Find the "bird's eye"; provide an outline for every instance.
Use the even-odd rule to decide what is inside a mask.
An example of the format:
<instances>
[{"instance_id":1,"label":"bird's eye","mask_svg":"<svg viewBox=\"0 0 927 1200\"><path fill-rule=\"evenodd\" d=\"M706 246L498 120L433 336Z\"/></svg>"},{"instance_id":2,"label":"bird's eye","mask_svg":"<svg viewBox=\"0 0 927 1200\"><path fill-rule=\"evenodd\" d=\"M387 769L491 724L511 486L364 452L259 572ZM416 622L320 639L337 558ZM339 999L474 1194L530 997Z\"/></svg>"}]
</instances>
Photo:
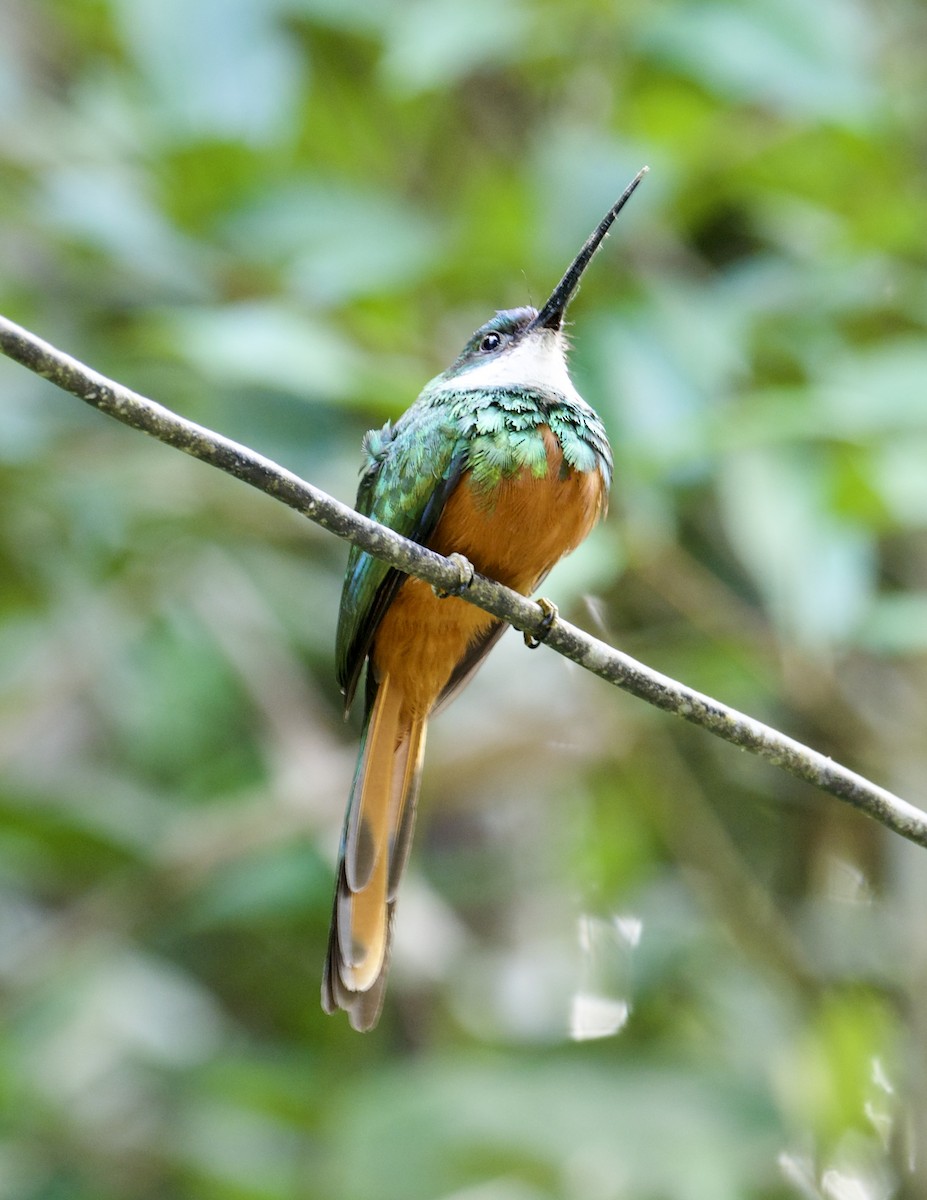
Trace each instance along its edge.
<instances>
[{"instance_id":1,"label":"bird's eye","mask_svg":"<svg viewBox=\"0 0 927 1200\"><path fill-rule=\"evenodd\" d=\"M493 332L485 335L482 339L479 345L480 352L488 353L498 349L502 342L502 337L497 333Z\"/></svg>"}]
</instances>

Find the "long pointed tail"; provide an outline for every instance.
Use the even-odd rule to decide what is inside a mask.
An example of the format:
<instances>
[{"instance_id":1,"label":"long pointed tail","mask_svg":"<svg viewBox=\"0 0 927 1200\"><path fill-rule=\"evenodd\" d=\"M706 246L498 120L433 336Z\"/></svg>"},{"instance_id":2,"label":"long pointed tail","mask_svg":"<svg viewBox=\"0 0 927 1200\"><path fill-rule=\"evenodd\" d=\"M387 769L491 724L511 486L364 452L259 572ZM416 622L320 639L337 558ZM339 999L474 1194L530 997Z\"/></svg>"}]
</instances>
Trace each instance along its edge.
<instances>
[{"instance_id":1,"label":"long pointed tail","mask_svg":"<svg viewBox=\"0 0 927 1200\"><path fill-rule=\"evenodd\" d=\"M386 675L380 683L374 702L367 716L343 832L330 936L322 984L322 1006L328 1013L343 1008L355 1030L369 1030L376 1025L381 1010L388 972L392 917L411 842L427 725L425 718L411 718L403 712L402 695Z\"/></svg>"}]
</instances>

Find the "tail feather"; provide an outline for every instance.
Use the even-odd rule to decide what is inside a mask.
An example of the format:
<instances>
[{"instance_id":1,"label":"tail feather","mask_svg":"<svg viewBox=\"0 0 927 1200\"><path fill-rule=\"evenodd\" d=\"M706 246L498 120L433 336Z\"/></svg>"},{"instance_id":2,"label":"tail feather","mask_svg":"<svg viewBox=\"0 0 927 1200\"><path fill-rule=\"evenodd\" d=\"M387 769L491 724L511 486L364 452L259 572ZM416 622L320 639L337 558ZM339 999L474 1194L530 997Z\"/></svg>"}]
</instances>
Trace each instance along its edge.
<instances>
[{"instance_id":1,"label":"tail feather","mask_svg":"<svg viewBox=\"0 0 927 1200\"><path fill-rule=\"evenodd\" d=\"M366 887L376 869L377 857L385 845L388 834L390 810L388 795L393 764L394 748L399 741L400 697L386 676L379 688L365 728L346 818L343 842L343 854L348 881L352 891L360 891Z\"/></svg>"},{"instance_id":2,"label":"tail feather","mask_svg":"<svg viewBox=\"0 0 927 1200\"><path fill-rule=\"evenodd\" d=\"M372 1029L379 1017L388 971L392 920L398 886L408 855L423 755L426 720L411 717L403 712L402 696L386 676L381 682L367 720L344 827L328 951L322 985L322 1004L326 1011L347 1010L352 1025L359 1030Z\"/></svg>"},{"instance_id":3,"label":"tail feather","mask_svg":"<svg viewBox=\"0 0 927 1200\"><path fill-rule=\"evenodd\" d=\"M390 903L394 903L408 859L414 830L418 795L424 757L427 723L423 718L412 723L405 746L405 757L402 763L402 777L394 780L394 794L401 800L392 825L393 834L390 849L390 864L388 877L387 896ZM399 764L397 755L397 775Z\"/></svg>"},{"instance_id":4,"label":"tail feather","mask_svg":"<svg viewBox=\"0 0 927 1200\"><path fill-rule=\"evenodd\" d=\"M372 876L364 887L345 898L339 896L339 932L338 943L342 959L340 970L344 982L354 991L367 991L379 975L386 958L389 929L389 916L386 894L388 864L385 854L380 854Z\"/></svg>"}]
</instances>

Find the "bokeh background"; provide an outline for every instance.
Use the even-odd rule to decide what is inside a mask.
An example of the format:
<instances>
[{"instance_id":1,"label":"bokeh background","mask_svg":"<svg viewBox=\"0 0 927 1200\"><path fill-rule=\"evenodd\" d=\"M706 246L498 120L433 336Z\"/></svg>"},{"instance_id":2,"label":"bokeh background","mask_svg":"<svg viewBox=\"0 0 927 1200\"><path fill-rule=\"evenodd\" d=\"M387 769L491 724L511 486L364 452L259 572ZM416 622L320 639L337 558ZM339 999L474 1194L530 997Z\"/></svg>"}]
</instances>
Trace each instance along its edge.
<instances>
[{"instance_id":1,"label":"bokeh background","mask_svg":"<svg viewBox=\"0 0 927 1200\"><path fill-rule=\"evenodd\" d=\"M9 362L0 362L0 1192L1 1200L439 1200L876 1200L927 1195L927 857L840 803L508 636L468 690L433 726L417 845L400 906L392 984L379 1031L363 1038L318 1009L333 857L357 744L333 680L333 638L345 546L254 491L96 414ZM568 616L658 668L778 726L922 805L927 803L927 9L915 0L74 0L0 2L0 311L130 386L271 456L346 501L354 498L361 432L399 413L494 309L543 299L590 228L643 162L653 168L587 277L572 310L575 378L610 430L618 464L610 519L544 588Z\"/></svg>"}]
</instances>

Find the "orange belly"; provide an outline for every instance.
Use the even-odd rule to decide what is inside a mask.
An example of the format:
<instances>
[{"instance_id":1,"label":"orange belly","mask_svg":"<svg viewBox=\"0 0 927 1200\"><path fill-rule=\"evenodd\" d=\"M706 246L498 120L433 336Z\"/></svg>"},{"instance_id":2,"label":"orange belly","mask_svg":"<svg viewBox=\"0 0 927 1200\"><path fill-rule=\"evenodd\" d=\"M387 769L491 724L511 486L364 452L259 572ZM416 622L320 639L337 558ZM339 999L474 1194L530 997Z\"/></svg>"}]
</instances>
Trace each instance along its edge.
<instances>
[{"instance_id":1,"label":"orange belly","mask_svg":"<svg viewBox=\"0 0 927 1200\"><path fill-rule=\"evenodd\" d=\"M606 504L605 486L599 471L584 473L563 467L562 449L547 427L542 430L547 451L547 473L540 479L526 469L502 481L488 494L474 488L470 473L466 471L447 504L427 546L446 556L455 551L469 559L478 572L528 595L555 564L586 537ZM387 673L402 692L408 713L426 717L469 647L495 624L496 619L458 598L438 599L429 585L411 578L404 582L379 626L370 657L380 678Z\"/></svg>"}]
</instances>

